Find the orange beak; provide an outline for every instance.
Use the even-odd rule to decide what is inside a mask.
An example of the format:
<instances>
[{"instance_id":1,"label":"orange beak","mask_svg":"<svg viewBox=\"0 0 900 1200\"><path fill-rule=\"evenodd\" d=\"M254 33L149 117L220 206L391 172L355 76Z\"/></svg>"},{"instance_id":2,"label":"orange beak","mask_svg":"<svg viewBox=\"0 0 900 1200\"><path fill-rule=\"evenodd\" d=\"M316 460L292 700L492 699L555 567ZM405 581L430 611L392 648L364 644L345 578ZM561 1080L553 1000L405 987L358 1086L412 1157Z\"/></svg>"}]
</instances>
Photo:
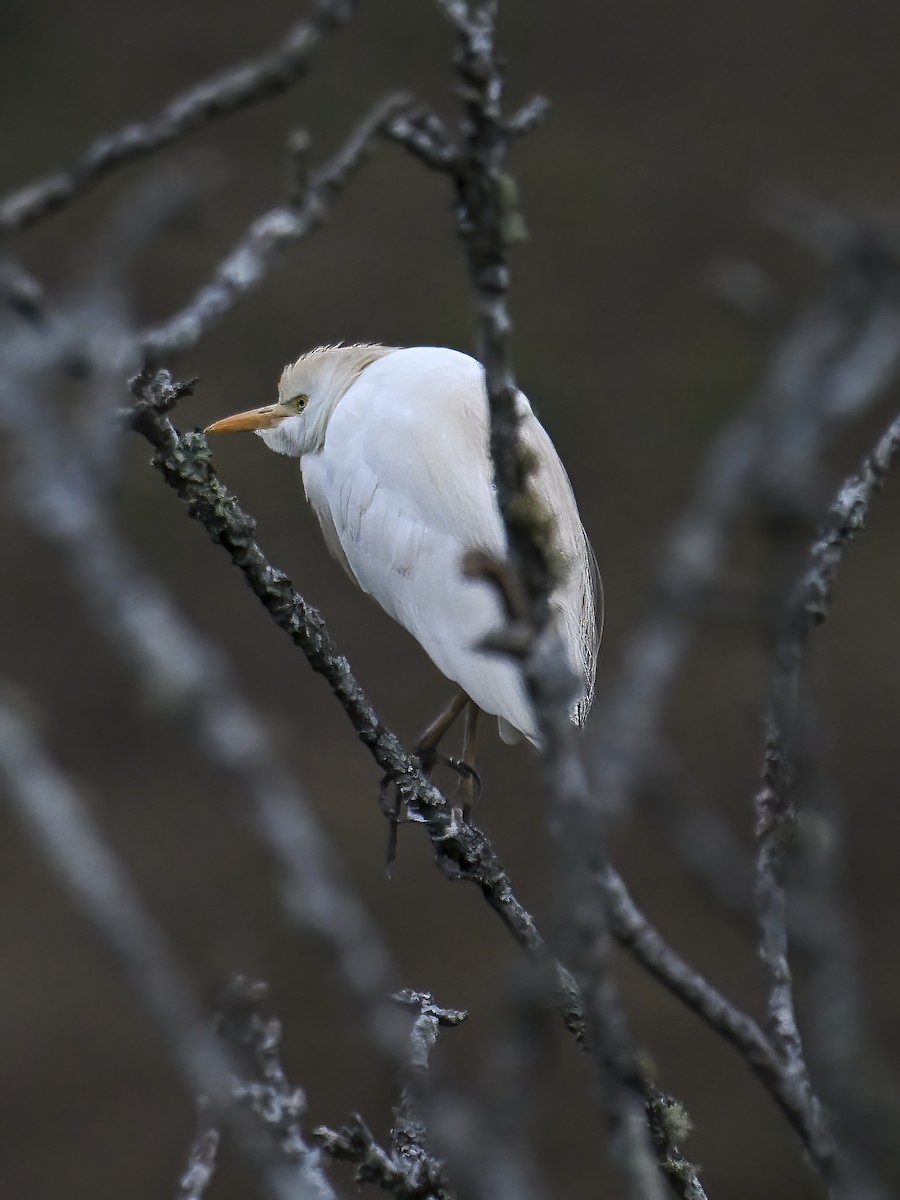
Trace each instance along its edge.
<instances>
[{"instance_id":1,"label":"orange beak","mask_svg":"<svg viewBox=\"0 0 900 1200\"><path fill-rule=\"evenodd\" d=\"M224 433L261 430L274 427L282 420L291 414L289 409L280 404L274 404L255 409L242 412L224 418L213 423L205 429L205 433Z\"/></svg>"}]
</instances>

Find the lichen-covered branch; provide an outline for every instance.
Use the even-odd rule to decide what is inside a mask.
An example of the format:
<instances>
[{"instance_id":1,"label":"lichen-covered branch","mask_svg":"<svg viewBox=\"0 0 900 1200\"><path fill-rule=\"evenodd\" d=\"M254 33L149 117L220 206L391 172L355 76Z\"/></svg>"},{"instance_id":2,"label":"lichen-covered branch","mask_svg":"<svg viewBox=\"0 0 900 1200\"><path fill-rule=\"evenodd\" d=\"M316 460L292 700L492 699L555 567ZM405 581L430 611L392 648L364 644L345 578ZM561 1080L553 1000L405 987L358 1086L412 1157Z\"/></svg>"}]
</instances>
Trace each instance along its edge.
<instances>
[{"instance_id":1,"label":"lichen-covered branch","mask_svg":"<svg viewBox=\"0 0 900 1200\"><path fill-rule=\"evenodd\" d=\"M452 1200L453 1195L440 1165L434 1158L423 1164L420 1173L412 1180L405 1164L399 1162L395 1154L381 1146L359 1113L352 1113L346 1124L337 1129L322 1126L314 1130L325 1154L337 1161L343 1161L356 1165L355 1180L358 1185L370 1184L387 1193L405 1200Z\"/></svg>"},{"instance_id":2,"label":"lichen-covered branch","mask_svg":"<svg viewBox=\"0 0 900 1200\"><path fill-rule=\"evenodd\" d=\"M251 106L279 96L305 76L313 56L324 40L348 21L356 6L356 0L316 0L313 16L291 28L281 42L263 54L201 82L172 99L158 114L146 121L129 124L114 133L96 138L70 170L57 172L23 188L0 201L0 238L32 225L65 207L120 167L150 155L201 128Z\"/></svg>"}]
</instances>

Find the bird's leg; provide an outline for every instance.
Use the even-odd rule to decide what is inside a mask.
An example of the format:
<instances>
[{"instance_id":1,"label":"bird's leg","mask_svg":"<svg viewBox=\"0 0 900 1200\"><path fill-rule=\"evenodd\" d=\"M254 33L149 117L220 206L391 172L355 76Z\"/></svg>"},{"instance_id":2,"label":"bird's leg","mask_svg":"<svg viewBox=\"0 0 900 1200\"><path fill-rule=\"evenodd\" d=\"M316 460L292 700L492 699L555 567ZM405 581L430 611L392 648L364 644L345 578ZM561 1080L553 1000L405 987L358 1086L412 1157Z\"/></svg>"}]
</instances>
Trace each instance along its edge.
<instances>
[{"instance_id":1,"label":"bird's leg","mask_svg":"<svg viewBox=\"0 0 900 1200\"><path fill-rule=\"evenodd\" d=\"M476 748L477 721L480 710L464 691L460 691L446 708L430 725L420 739L416 748L424 772L428 777L435 765L448 767L457 772L461 779L457 794L463 818L467 819L474 801L481 792L481 781L474 767ZM458 759L438 753L437 746L455 721L465 711L465 718L463 758Z\"/></svg>"},{"instance_id":2,"label":"bird's leg","mask_svg":"<svg viewBox=\"0 0 900 1200\"><path fill-rule=\"evenodd\" d=\"M448 760L438 754L437 747L452 725L471 701L465 692L461 690L453 698L450 703L426 729L417 742L415 751L421 762L424 773L428 776L435 765L447 765Z\"/></svg>"},{"instance_id":3,"label":"bird's leg","mask_svg":"<svg viewBox=\"0 0 900 1200\"><path fill-rule=\"evenodd\" d=\"M477 732L480 709L470 698L465 711L462 765L464 769L457 791L457 798L461 805L463 820L468 822L474 802L481 792L481 781L475 767L477 744Z\"/></svg>"}]
</instances>

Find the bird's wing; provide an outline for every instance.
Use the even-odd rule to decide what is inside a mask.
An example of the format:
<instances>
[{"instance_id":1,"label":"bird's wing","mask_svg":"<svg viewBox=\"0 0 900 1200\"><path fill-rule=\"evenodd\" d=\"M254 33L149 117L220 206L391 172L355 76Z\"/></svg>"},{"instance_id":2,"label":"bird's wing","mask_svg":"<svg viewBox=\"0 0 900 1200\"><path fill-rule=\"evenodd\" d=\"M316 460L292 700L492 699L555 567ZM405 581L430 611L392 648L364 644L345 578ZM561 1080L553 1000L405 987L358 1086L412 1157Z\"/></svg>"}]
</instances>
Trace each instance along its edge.
<instances>
[{"instance_id":1,"label":"bird's wing","mask_svg":"<svg viewBox=\"0 0 900 1200\"><path fill-rule=\"evenodd\" d=\"M531 483L537 495L555 516L557 549L562 558L560 580L551 593L551 605L555 612L572 668L583 682L584 691L573 711L573 718L579 726L584 724L593 700L596 670L603 620L603 591L595 555L582 524L569 478L550 438L523 397L526 408L520 427L520 436L525 447L533 455L535 467Z\"/></svg>"}]
</instances>

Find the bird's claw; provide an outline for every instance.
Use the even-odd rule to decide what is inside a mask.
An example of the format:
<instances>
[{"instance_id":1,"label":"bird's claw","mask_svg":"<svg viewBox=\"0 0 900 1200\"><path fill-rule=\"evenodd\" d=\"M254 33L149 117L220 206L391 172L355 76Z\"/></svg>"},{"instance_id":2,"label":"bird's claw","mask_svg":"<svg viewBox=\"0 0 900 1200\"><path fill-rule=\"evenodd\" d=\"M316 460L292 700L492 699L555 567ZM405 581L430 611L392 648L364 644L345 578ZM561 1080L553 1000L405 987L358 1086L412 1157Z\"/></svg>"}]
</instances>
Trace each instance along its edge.
<instances>
[{"instance_id":1,"label":"bird's claw","mask_svg":"<svg viewBox=\"0 0 900 1200\"><path fill-rule=\"evenodd\" d=\"M469 805L482 798L483 790L483 781L478 771L471 765L460 759L448 758L444 765L455 771L459 774L461 787L471 780L474 794L469 798Z\"/></svg>"},{"instance_id":2,"label":"bird's claw","mask_svg":"<svg viewBox=\"0 0 900 1200\"><path fill-rule=\"evenodd\" d=\"M424 775L430 779L431 773L435 767L444 767L453 771L460 777L461 781L472 780L475 786L475 794L474 799L480 799L483 791L483 783L480 775L475 768L461 759L442 754L433 748L426 751L419 750L418 758Z\"/></svg>"}]
</instances>

